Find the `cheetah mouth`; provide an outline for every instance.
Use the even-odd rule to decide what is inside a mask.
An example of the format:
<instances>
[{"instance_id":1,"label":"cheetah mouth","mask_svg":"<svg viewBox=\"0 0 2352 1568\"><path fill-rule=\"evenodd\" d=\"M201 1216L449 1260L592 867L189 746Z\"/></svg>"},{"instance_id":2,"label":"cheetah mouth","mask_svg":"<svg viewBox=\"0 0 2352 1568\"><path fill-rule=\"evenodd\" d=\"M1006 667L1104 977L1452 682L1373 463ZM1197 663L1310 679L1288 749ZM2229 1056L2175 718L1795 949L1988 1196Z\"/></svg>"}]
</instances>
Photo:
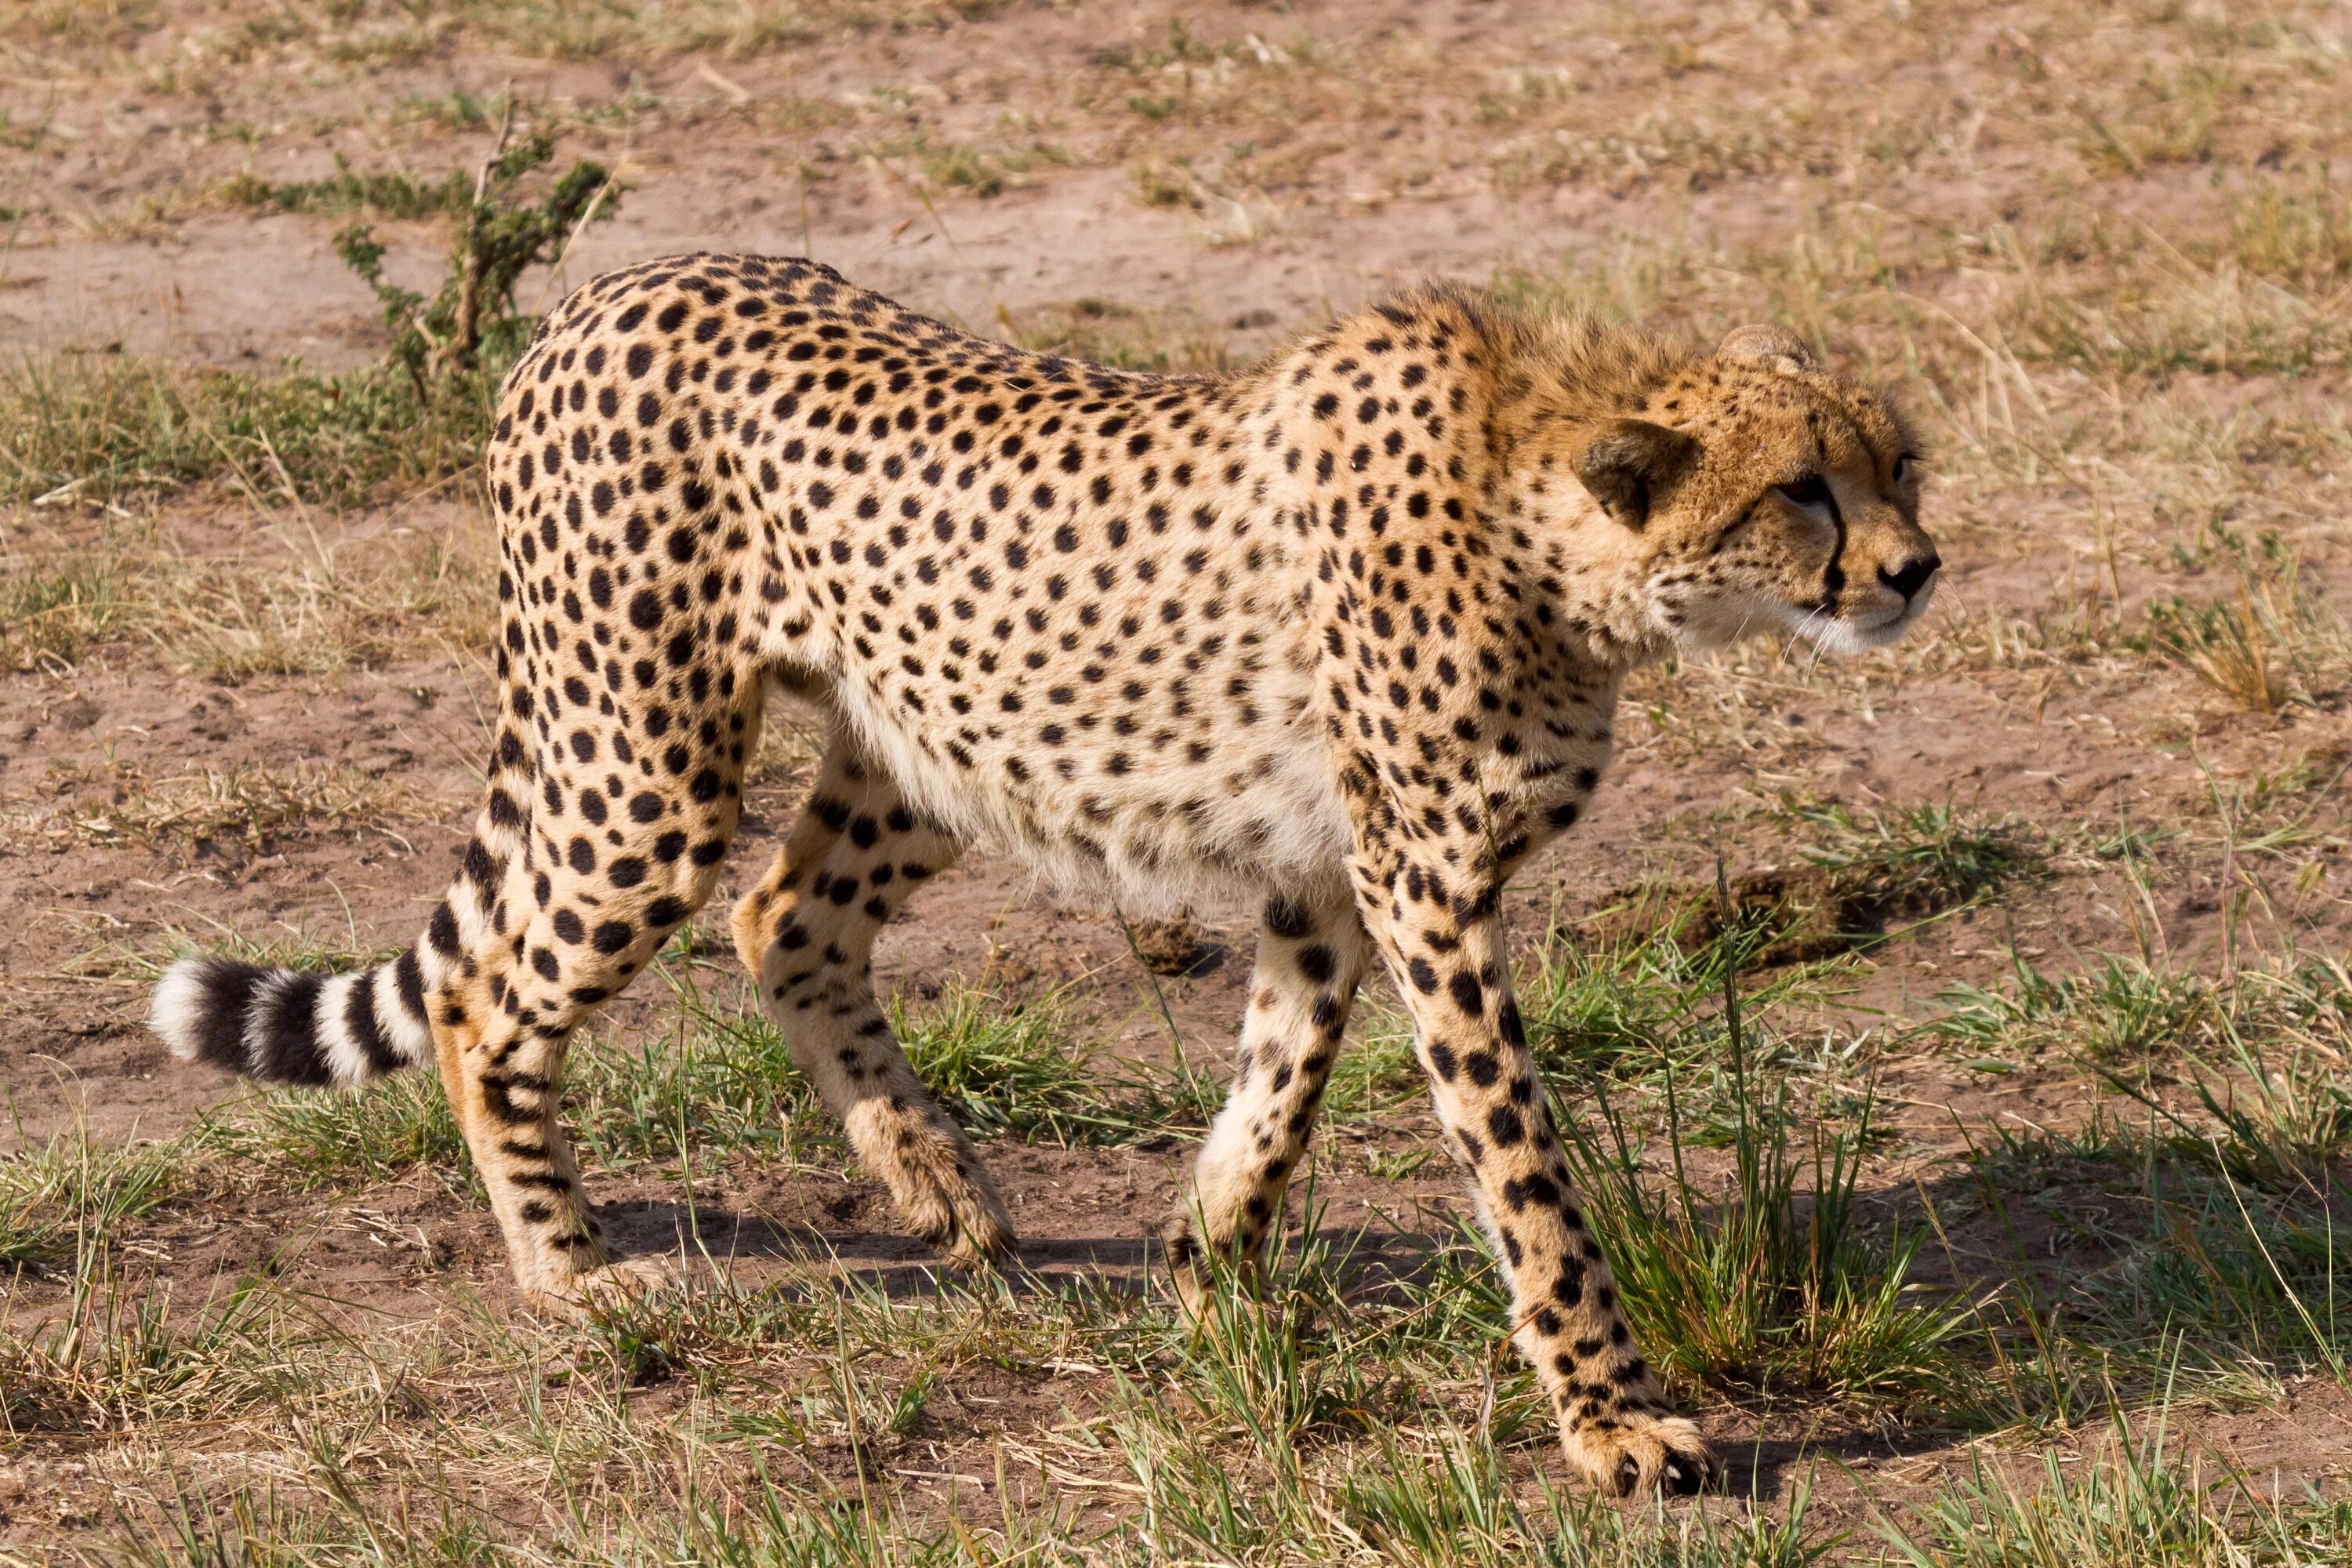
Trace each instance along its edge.
<instances>
[{"instance_id":1,"label":"cheetah mouth","mask_svg":"<svg viewBox=\"0 0 2352 1568\"><path fill-rule=\"evenodd\" d=\"M1792 631L1825 652L1838 654L1866 651L1888 647L1901 640L1924 615L1929 595L1922 593L1904 605L1872 620L1822 615L1816 609L1799 610Z\"/></svg>"}]
</instances>

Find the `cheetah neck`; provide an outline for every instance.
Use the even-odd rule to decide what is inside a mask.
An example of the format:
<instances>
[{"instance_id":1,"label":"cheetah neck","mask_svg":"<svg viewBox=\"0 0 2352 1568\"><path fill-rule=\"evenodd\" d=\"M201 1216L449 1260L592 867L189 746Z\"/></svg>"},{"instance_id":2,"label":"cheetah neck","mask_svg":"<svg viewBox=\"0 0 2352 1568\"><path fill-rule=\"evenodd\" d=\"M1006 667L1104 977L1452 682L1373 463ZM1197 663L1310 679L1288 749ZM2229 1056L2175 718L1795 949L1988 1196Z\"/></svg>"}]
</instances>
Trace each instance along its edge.
<instances>
[{"instance_id":1,"label":"cheetah neck","mask_svg":"<svg viewBox=\"0 0 2352 1568\"><path fill-rule=\"evenodd\" d=\"M1598 421L1628 416L1662 417L1655 405L1690 363L1686 351L1653 334L1577 319L1551 323L1503 323L1496 326L1497 358L1509 371L1497 379L1487 423L1496 476L1488 485L1488 502L1499 521L1498 548L1539 625L1558 624L1563 654L1594 676L1615 681L1635 668L1663 659L1673 647L1652 605L1639 537L1607 514L1569 467L1579 432Z\"/></svg>"},{"instance_id":2,"label":"cheetah neck","mask_svg":"<svg viewBox=\"0 0 2352 1568\"><path fill-rule=\"evenodd\" d=\"M1501 493L1497 531L1506 582L1514 583L1533 623L1556 639L1558 659L1591 679L1614 684L1636 668L1663 659L1672 646L1651 606L1643 563L1624 528L1608 516L1576 482L1545 467L1517 477Z\"/></svg>"}]
</instances>

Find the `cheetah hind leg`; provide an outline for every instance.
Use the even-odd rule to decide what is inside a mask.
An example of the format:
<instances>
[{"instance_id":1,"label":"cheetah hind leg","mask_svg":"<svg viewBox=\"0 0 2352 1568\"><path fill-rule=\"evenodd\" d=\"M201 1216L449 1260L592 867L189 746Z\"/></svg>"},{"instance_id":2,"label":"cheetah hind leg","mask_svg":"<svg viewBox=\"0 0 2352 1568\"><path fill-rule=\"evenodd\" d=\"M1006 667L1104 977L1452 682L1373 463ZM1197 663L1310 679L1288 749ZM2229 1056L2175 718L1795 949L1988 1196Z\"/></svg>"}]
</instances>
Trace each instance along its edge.
<instances>
[{"instance_id":1,"label":"cheetah hind leg","mask_svg":"<svg viewBox=\"0 0 2352 1568\"><path fill-rule=\"evenodd\" d=\"M887 1100L867 1100L854 1108L844 1121L862 1162L883 1180L905 1225L938 1249L950 1266L967 1271L1003 1268L1014 1258L1015 1231L1003 1200L965 1135L935 1107L894 1106Z\"/></svg>"},{"instance_id":2,"label":"cheetah hind leg","mask_svg":"<svg viewBox=\"0 0 2352 1568\"><path fill-rule=\"evenodd\" d=\"M869 957L877 934L913 889L957 858L956 842L909 809L892 779L863 758L850 736L836 732L812 795L776 861L734 912L735 944L795 1059L841 1121L861 1163L886 1184L907 1226L939 1247L949 1264L964 1269L1000 1267L1013 1258L1014 1228L1003 1202L966 1134L933 1100L913 1070L873 993Z\"/></svg>"}]
</instances>

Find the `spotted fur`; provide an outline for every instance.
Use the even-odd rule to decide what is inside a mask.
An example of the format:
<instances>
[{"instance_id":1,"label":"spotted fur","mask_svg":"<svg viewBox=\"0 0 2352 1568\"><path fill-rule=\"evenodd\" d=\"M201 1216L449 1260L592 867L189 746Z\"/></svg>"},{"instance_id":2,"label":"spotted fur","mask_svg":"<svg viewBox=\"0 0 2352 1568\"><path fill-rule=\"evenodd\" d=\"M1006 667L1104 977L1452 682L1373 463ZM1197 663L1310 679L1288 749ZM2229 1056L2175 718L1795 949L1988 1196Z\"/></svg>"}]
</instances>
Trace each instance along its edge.
<instances>
[{"instance_id":1,"label":"spotted fur","mask_svg":"<svg viewBox=\"0 0 2352 1568\"><path fill-rule=\"evenodd\" d=\"M1007 1258L1013 1229L970 1142L918 1082L875 999L867 965L875 936L909 893L977 840L1140 909L1236 890L1261 902L1258 953L1233 1088L1167 1237L1178 1289L1197 1305L1211 1252L1256 1258L1307 1144L1360 980L1376 955L1399 984L1451 1150L1467 1170L1513 1286L1517 1341L1541 1373L1575 1464L1608 1488L1697 1487L1714 1461L1629 1339L1601 1247L1585 1226L1516 1005L1498 895L1512 869L1577 820L1608 763L1619 683L1640 662L1773 628L1840 648L1892 641L1923 609L1937 559L1919 528L1912 445L1896 416L1770 329L1738 332L1711 355L1577 320L1521 319L1466 291L1410 290L1226 379L1119 372L983 341L914 314L804 260L693 254L599 277L551 316L507 383L485 476L502 527L500 707L486 803L455 883L415 946L385 969L331 981L205 960L174 968L157 990L155 1027L180 1054L277 1081L346 1084L434 1059L528 1289L567 1300L653 1276L604 1244L555 1114L567 1041L709 895L728 847L764 702L779 689L821 708L833 728L822 773L780 857L734 910L735 942L796 1055L910 1224L963 1264Z\"/></svg>"}]
</instances>

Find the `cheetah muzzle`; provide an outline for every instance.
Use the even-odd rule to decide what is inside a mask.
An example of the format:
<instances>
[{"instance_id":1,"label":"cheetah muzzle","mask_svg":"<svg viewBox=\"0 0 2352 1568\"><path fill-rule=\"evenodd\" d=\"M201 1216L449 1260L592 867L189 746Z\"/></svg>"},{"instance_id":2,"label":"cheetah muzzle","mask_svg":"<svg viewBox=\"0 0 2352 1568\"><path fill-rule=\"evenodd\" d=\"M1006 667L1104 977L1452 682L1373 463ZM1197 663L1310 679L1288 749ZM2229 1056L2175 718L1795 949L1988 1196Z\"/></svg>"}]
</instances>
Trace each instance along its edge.
<instances>
[{"instance_id":1,"label":"cheetah muzzle","mask_svg":"<svg viewBox=\"0 0 2352 1568\"><path fill-rule=\"evenodd\" d=\"M1136 909L1240 891L1261 906L1256 962L1229 1100L1208 1135L1167 1248L1179 1292L1197 1302L1210 1254L1257 1258L1307 1142L1360 980L1376 954L1405 999L1450 1149L1466 1168L1514 1291L1517 1338L1549 1392L1574 1466L1605 1489L1696 1489L1716 1463L1630 1339L1601 1247L1585 1224L1516 1006L1498 895L1514 868L1579 819L1608 763L1620 682L1641 662L1774 631L1837 649L1883 646L1920 617L1939 561L1919 525L1916 447L1895 412L1769 328L1738 331L1711 355L1582 320L1523 318L1458 289L1412 289L1223 379L1123 373L982 340L910 312L806 260L691 254L604 275L564 301L508 377L484 477L501 527L499 706L486 802L455 882L414 947L383 968L331 977L199 959L171 969L155 993L153 1026L176 1053L273 1081L348 1086L430 1060L437 1067L527 1291L564 1301L653 1279L605 1246L556 1114L566 1043L713 890L765 702L782 692L820 708L832 727L821 773L780 856L734 910L734 939L793 1051L911 1226L966 1265L1010 1258L1013 1227L971 1142L914 1075L873 994L871 945L907 896L977 841Z\"/></svg>"}]
</instances>

